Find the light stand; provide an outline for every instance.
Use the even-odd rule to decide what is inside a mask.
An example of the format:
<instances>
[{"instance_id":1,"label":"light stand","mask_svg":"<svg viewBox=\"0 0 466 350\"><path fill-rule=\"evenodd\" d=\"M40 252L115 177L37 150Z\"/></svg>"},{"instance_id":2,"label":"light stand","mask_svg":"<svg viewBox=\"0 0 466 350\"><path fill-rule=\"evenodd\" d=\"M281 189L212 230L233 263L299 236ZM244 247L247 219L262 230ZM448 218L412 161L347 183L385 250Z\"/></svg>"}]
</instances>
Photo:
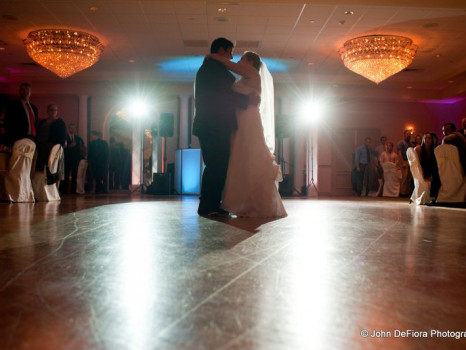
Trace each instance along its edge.
<instances>
[{"instance_id":1,"label":"light stand","mask_svg":"<svg viewBox=\"0 0 466 350\"><path fill-rule=\"evenodd\" d=\"M144 189L144 129L143 125L142 120L139 120L140 138L140 167L139 184L135 187L133 188L132 193L139 192L143 195Z\"/></svg>"},{"instance_id":2,"label":"light stand","mask_svg":"<svg viewBox=\"0 0 466 350\"><path fill-rule=\"evenodd\" d=\"M319 192L314 182L314 151L313 140L311 137L311 162L310 166L311 168L311 178L308 187L309 188L312 186L315 190L318 196L319 194ZM308 140L309 138L309 134L307 138ZM312 130L311 131L312 133ZM308 141L309 143L309 140ZM308 159L309 161L309 158Z\"/></svg>"},{"instance_id":3,"label":"light stand","mask_svg":"<svg viewBox=\"0 0 466 350\"><path fill-rule=\"evenodd\" d=\"M305 148L306 146L305 153L305 163L306 167L303 173L303 185L301 189L301 196L308 196L309 188L313 187L318 196L319 192L314 181L314 154L313 139L310 140L309 135L313 130L307 130L306 137ZM311 159L309 162L309 142L311 145L311 153L310 157ZM309 168L310 170L310 182L308 177L309 175Z\"/></svg>"},{"instance_id":4,"label":"light stand","mask_svg":"<svg viewBox=\"0 0 466 350\"><path fill-rule=\"evenodd\" d=\"M167 145L167 138L166 136L162 136L163 144L163 160L162 169L162 173L167 173L167 149L166 151Z\"/></svg>"}]
</instances>

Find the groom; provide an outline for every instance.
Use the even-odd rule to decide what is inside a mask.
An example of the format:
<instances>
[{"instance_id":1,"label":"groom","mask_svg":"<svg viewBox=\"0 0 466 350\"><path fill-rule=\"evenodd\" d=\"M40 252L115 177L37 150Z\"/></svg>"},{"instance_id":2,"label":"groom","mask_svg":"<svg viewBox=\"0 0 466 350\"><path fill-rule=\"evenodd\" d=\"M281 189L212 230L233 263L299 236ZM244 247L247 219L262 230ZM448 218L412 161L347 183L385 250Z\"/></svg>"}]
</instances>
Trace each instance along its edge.
<instances>
[{"instance_id":1,"label":"groom","mask_svg":"<svg viewBox=\"0 0 466 350\"><path fill-rule=\"evenodd\" d=\"M246 109L249 104L257 105L260 101L259 97L253 95L249 96L235 92L231 89L235 81L234 75L220 62L214 59L205 59L196 76L195 83L195 116L193 126L193 134L199 138L202 155L205 166L202 179L201 194L198 212L199 216L207 216L228 217L229 213L220 208L222 193L226 177L230 152L230 133L237 128L237 123L235 113L236 108ZM212 42L210 52L218 54L228 59L232 59L233 43L226 38L218 38Z\"/></svg>"}]
</instances>

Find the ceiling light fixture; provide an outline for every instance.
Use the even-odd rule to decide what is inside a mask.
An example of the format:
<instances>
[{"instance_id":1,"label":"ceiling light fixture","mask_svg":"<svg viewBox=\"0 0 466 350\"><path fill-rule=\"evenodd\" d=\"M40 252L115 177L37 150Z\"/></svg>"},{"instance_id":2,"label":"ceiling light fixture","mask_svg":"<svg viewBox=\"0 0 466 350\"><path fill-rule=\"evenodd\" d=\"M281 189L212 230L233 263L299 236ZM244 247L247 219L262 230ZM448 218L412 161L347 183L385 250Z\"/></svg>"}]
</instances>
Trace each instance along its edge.
<instances>
[{"instance_id":1,"label":"ceiling light fixture","mask_svg":"<svg viewBox=\"0 0 466 350\"><path fill-rule=\"evenodd\" d=\"M67 29L41 29L29 33L27 37L23 42L30 57L39 64L62 78L66 78L91 66L98 61L104 47L100 42L98 38L90 34Z\"/></svg>"},{"instance_id":2,"label":"ceiling light fixture","mask_svg":"<svg viewBox=\"0 0 466 350\"><path fill-rule=\"evenodd\" d=\"M393 35L371 35L354 38L345 42L343 46L339 51L344 64L350 70L378 84L382 81L408 67L412 62L416 53L417 46L413 44L411 39L405 37Z\"/></svg>"}]
</instances>

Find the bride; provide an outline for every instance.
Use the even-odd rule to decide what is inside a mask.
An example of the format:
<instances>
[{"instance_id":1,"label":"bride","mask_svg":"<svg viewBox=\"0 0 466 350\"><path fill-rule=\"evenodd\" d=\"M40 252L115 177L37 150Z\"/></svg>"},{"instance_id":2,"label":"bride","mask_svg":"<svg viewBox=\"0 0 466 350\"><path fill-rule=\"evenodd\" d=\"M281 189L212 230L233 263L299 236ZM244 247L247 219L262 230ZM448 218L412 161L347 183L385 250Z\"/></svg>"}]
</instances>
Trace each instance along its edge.
<instances>
[{"instance_id":1,"label":"bride","mask_svg":"<svg viewBox=\"0 0 466 350\"><path fill-rule=\"evenodd\" d=\"M273 79L265 64L256 53L247 50L237 64L217 54L211 54L207 56L223 63L229 69L242 77L232 87L237 93L248 94L255 93L261 96L261 107L251 105L245 110L237 109L236 114L238 129L232 133L231 148L226 182L223 194L222 208L241 217L287 217L278 189L278 182L283 180L280 168L276 162L273 153L275 141L274 132L274 102Z\"/></svg>"}]
</instances>

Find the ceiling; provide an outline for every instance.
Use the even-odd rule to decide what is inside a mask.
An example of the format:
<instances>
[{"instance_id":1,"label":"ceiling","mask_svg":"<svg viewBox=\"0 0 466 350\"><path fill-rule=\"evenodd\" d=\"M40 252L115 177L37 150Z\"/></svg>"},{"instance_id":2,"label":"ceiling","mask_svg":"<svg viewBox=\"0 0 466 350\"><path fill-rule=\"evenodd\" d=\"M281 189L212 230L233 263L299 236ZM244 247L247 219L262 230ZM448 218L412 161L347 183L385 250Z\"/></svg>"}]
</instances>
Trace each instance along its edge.
<instances>
[{"instance_id":1,"label":"ceiling","mask_svg":"<svg viewBox=\"0 0 466 350\"><path fill-rule=\"evenodd\" d=\"M462 0L327 0L305 2L299 1L212 1L98 0L0 0L0 82L8 83L32 79L51 82L61 80L52 73L34 64L27 54L22 42L30 31L43 28L65 27L88 32L97 36L106 45L100 61L90 68L66 79L70 82L123 80L139 78L169 81L192 81L197 67L192 67L186 72L169 72L160 70L160 64L170 59L189 56L202 56L208 52L211 40L222 35L237 43L236 53L251 49L265 57L283 60L288 66L288 71L274 74L275 82L303 84L309 81L336 86L364 86L372 88L375 84L345 68L340 58L338 51L345 41L354 37L370 34L395 34L410 37L419 48L415 58L408 70L399 73L383 82L379 86L434 92L438 98L464 96L466 85L466 2Z\"/></svg>"}]
</instances>

